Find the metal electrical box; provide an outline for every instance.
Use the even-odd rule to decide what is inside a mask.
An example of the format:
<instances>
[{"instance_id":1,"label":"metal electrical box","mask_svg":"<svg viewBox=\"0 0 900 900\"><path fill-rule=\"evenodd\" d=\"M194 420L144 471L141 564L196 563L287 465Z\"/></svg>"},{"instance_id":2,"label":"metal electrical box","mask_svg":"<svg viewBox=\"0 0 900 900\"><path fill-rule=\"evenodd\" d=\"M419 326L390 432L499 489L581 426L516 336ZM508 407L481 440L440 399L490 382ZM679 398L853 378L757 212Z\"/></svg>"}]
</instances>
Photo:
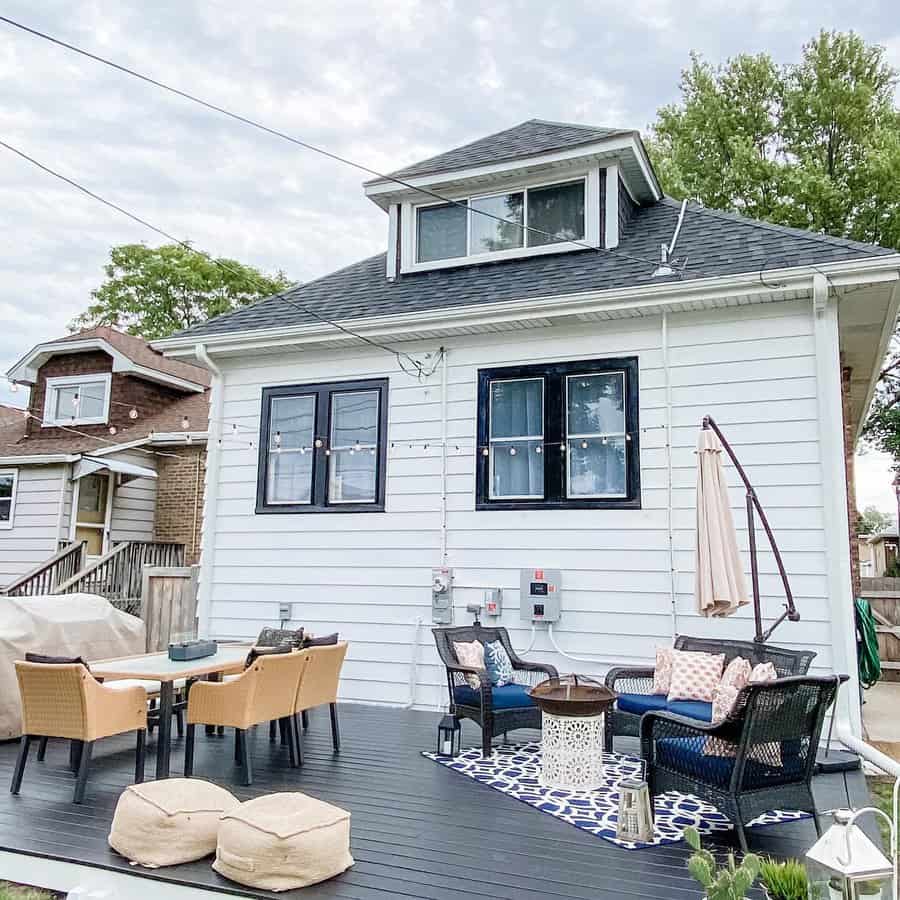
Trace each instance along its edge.
<instances>
[{"instance_id":1,"label":"metal electrical box","mask_svg":"<svg viewBox=\"0 0 900 900\"><path fill-rule=\"evenodd\" d=\"M521 569L520 574L520 617L523 622L558 622L560 615L561 574L559 570L536 569Z\"/></svg>"},{"instance_id":2,"label":"metal electrical box","mask_svg":"<svg viewBox=\"0 0 900 900\"><path fill-rule=\"evenodd\" d=\"M453 624L452 583L453 579L452 570L446 567L432 569L432 619L434 624L445 625Z\"/></svg>"},{"instance_id":3,"label":"metal electrical box","mask_svg":"<svg viewBox=\"0 0 900 900\"><path fill-rule=\"evenodd\" d=\"M498 617L502 614L502 589L498 588L494 589L489 589L484 591L483 602L485 616Z\"/></svg>"}]
</instances>

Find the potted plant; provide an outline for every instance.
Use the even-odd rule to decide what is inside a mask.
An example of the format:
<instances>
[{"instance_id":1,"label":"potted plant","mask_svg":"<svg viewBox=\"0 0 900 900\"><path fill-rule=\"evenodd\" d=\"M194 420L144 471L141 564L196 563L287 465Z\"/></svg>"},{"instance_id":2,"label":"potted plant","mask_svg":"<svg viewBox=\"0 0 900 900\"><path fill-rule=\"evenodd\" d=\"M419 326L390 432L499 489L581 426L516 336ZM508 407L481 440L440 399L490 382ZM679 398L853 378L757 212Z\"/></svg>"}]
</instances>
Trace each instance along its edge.
<instances>
[{"instance_id":1,"label":"potted plant","mask_svg":"<svg viewBox=\"0 0 900 900\"><path fill-rule=\"evenodd\" d=\"M759 877L767 896L771 900L807 900L809 893L809 885L807 873L804 865L796 860L780 861L769 859L761 862Z\"/></svg>"},{"instance_id":2,"label":"potted plant","mask_svg":"<svg viewBox=\"0 0 900 900\"><path fill-rule=\"evenodd\" d=\"M759 857L753 854L746 854L740 864L736 865L733 853L729 853L726 865L719 869L713 854L701 847L700 838L696 828L689 826L684 833L685 840L694 851L688 862L688 869L693 878L705 889L707 900L745 900L748 891L759 873L761 863Z\"/></svg>"}]
</instances>

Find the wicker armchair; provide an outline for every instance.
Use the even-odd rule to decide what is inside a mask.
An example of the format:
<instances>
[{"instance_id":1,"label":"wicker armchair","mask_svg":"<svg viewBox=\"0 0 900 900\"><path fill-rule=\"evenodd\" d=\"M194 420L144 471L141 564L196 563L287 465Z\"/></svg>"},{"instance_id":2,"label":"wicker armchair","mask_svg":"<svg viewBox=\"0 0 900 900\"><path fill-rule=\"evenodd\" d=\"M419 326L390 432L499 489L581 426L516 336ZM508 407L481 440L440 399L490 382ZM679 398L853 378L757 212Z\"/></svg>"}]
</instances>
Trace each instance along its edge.
<instances>
[{"instance_id":1,"label":"wicker armchair","mask_svg":"<svg viewBox=\"0 0 900 900\"><path fill-rule=\"evenodd\" d=\"M440 658L446 669L450 703L450 713L460 718L468 718L476 722L482 729L482 752L484 757L490 756L493 737L518 728L541 728L541 712L522 691L503 697L502 706L495 702L495 693L507 688L492 688L484 669L468 668L460 665L453 649L453 643L477 641L481 643L500 641L512 662L516 684L512 688L530 687L550 677L557 677L557 671L553 666L527 662L518 657L511 645L507 630L501 627L484 627L476 625L432 629ZM468 685L465 675L477 675L480 679L480 688L477 692Z\"/></svg>"},{"instance_id":2,"label":"wicker armchair","mask_svg":"<svg viewBox=\"0 0 900 900\"><path fill-rule=\"evenodd\" d=\"M681 635L675 639L674 649L693 652L721 653L725 655L725 664L740 656L754 663L772 662L779 677L805 675L816 653L810 651L797 651L749 641L735 641L693 637ZM605 678L606 685L618 694L652 696L654 669L652 667L615 667L610 669ZM641 714L618 708L618 703L617 708L609 711L605 718L604 748L608 753L613 751L613 740L615 736L628 736L637 737L640 733Z\"/></svg>"},{"instance_id":3,"label":"wicker armchair","mask_svg":"<svg viewBox=\"0 0 900 900\"><path fill-rule=\"evenodd\" d=\"M295 699L308 654L295 652L259 656L239 675L231 680L222 682L200 681L192 684L188 696L184 775L189 778L193 773L195 730L197 724L235 728L235 761L242 766L244 785L252 784L252 766L246 736L247 730L252 726L279 719L288 734L291 766L296 768L295 737L293 733L293 715Z\"/></svg>"},{"instance_id":4,"label":"wicker armchair","mask_svg":"<svg viewBox=\"0 0 900 900\"><path fill-rule=\"evenodd\" d=\"M16 661L15 665L23 709L23 732L11 787L11 794L19 794L31 741L36 738L61 738L72 740L77 768L74 802L81 803L84 796L94 741L99 739L133 731L137 732L135 782L143 782L145 741L147 725L147 695L143 686L116 688L99 683L82 663L52 664Z\"/></svg>"},{"instance_id":5,"label":"wicker armchair","mask_svg":"<svg viewBox=\"0 0 900 900\"><path fill-rule=\"evenodd\" d=\"M348 648L347 641L331 645L315 646L301 652L306 661L294 703L294 732L298 764L302 764L302 751L299 738L301 729L297 720L299 716L306 716L307 711L320 706L329 705L333 747L335 752L340 752L340 736L337 712L337 698L341 671ZM304 729L308 725L304 717Z\"/></svg>"},{"instance_id":6,"label":"wicker armchair","mask_svg":"<svg viewBox=\"0 0 900 900\"><path fill-rule=\"evenodd\" d=\"M743 852L748 850L744 825L764 812L776 809L799 810L812 813L817 833L821 834L810 784L825 714L834 701L839 686L848 676L811 677L796 676L748 686L741 692L730 716L720 724L706 724L669 712L647 712L640 721L641 750L652 797L671 791L691 794L709 802L733 822Z\"/></svg>"}]
</instances>

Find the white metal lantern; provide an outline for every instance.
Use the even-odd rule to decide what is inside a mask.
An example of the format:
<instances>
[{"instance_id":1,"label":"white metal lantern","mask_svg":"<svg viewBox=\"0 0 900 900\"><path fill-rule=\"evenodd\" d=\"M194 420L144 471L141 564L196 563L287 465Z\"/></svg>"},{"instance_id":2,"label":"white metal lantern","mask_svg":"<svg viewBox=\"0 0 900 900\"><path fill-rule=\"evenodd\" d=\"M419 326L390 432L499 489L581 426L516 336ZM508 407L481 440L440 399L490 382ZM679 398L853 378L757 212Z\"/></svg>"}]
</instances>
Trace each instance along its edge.
<instances>
[{"instance_id":1,"label":"white metal lantern","mask_svg":"<svg viewBox=\"0 0 900 900\"><path fill-rule=\"evenodd\" d=\"M817 900L894 900L894 865L855 823L862 814L871 813L884 817L891 824L891 846L895 845L894 825L889 816L880 810L870 807L856 811L844 809L833 810L833 824L806 854L811 898Z\"/></svg>"},{"instance_id":2,"label":"white metal lantern","mask_svg":"<svg viewBox=\"0 0 900 900\"><path fill-rule=\"evenodd\" d=\"M620 794L617 825L617 838L624 841L648 843L652 841L654 836L652 805L646 781L635 779L625 779L618 785Z\"/></svg>"}]
</instances>

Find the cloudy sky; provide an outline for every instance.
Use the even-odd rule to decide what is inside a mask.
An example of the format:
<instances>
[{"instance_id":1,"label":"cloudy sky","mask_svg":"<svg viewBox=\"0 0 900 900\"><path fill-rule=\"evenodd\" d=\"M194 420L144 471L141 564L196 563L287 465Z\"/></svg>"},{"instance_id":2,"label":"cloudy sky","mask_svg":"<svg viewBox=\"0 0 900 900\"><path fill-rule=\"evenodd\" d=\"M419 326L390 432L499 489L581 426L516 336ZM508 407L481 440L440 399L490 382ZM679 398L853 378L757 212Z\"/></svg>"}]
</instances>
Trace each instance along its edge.
<instances>
[{"instance_id":1,"label":"cloudy sky","mask_svg":"<svg viewBox=\"0 0 900 900\"><path fill-rule=\"evenodd\" d=\"M384 172L531 117L646 129L659 106L676 99L679 74L693 49L715 62L741 52L769 51L779 62L797 59L801 45L821 28L853 29L886 46L894 64L900 66L900 24L894 0L831 3L820 0L610 0L606 3L539 0L353 0L258 0L251 4L227 0L4 0L2 13ZM384 248L386 216L361 195L363 174L226 119L0 23L0 137L196 246L305 281ZM60 335L88 302L112 244L157 238L0 149L0 365L3 371L34 342ZM861 463L862 497L890 509L883 461L872 455Z\"/></svg>"}]
</instances>

